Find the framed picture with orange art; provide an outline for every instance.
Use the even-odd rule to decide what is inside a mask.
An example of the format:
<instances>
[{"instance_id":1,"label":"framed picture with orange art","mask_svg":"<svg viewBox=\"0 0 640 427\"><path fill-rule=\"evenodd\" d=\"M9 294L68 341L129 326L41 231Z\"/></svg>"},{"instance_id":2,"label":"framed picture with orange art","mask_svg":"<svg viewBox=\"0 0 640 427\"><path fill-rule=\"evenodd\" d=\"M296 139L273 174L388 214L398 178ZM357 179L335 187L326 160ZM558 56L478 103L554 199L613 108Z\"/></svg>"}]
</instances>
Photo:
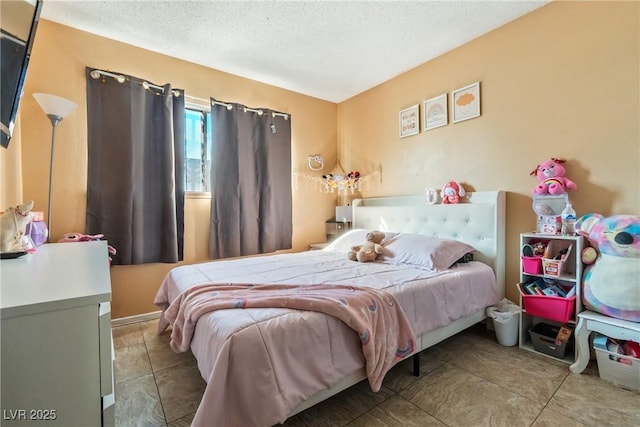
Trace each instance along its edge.
<instances>
[{"instance_id":1,"label":"framed picture with orange art","mask_svg":"<svg viewBox=\"0 0 640 427\"><path fill-rule=\"evenodd\" d=\"M480 82L476 82L470 85L457 89L452 92L452 123L458 122L478 117L480 116Z\"/></svg>"}]
</instances>

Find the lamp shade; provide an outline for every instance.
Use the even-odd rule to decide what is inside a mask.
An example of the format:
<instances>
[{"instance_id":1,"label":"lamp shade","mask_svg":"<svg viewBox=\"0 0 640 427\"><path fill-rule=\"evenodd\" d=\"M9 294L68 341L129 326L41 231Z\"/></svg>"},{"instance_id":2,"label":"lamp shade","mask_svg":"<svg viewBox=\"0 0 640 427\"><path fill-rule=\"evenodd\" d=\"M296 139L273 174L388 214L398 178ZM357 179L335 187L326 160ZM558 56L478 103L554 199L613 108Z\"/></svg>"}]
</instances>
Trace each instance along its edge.
<instances>
[{"instance_id":1,"label":"lamp shade","mask_svg":"<svg viewBox=\"0 0 640 427\"><path fill-rule=\"evenodd\" d=\"M76 103L61 97L49 94L41 93L34 93L33 95L37 102L47 115L53 115L62 119L75 110L78 106Z\"/></svg>"}]
</instances>

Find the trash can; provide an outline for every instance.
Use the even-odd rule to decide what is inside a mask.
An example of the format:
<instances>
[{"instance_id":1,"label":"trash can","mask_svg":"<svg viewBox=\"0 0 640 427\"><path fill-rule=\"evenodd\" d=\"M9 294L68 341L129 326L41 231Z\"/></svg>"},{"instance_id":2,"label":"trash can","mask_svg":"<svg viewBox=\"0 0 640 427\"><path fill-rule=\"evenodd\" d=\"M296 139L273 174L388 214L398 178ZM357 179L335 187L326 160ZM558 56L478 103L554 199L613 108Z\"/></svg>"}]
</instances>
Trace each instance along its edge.
<instances>
[{"instance_id":1,"label":"trash can","mask_svg":"<svg viewBox=\"0 0 640 427\"><path fill-rule=\"evenodd\" d=\"M505 298L495 306L489 307L487 309L487 315L492 319L497 340L502 346L515 346L518 341L518 327L521 308L509 300Z\"/></svg>"}]
</instances>

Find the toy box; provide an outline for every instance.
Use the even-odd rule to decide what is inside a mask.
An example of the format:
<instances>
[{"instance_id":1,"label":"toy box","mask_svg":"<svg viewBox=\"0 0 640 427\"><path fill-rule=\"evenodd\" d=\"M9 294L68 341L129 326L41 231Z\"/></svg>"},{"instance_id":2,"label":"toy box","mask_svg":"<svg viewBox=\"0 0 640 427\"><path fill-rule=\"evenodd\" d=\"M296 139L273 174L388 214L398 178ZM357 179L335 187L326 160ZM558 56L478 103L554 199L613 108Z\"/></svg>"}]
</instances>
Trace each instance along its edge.
<instances>
[{"instance_id":1,"label":"toy box","mask_svg":"<svg viewBox=\"0 0 640 427\"><path fill-rule=\"evenodd\" d=\"M533 346L536 351L561 359L564 357L568 349L573 347L573 337L568 341L560 341L556 339L560 331L560 327L545 323L538 323L532 327L529 331L530 336L532 340Z\"/></svg>"},{"instance_id":2,"label":"toy box","mask_svg":"<svg viewBox=\"0 0 640 427\"><path fill-rule=\"evenodd\" d=\"M576 296L568 297L558 297L547 295L522 295L523 304L527 315L544 318L555 321L565 323L574 318Z\"/></svg>"},{"instance_id":3,"label":"toy box","mask_svg":"<svg viewBox=\"0 0 640 427\"><path fill-rule=\"evenodd\" d=\"M564 261L560 260L556 260L543 258L542 261L542 266L543 274L549 276L557 277L561 275L564 271L565 266Z\"/></svg>"},{"instance_id":4,"label":"toy box","mask_svg":"<svg viewBox=\"0 0 640 427\"><path fill-rule=\"evenodd\" d=\"M631 356L614 353L598 346L594 342L594 346L600 377L604 380L611 382L623 388L640 391L640 359Z\"/></svg>"},{"instance_id":5,"label":"toy box","mask_svg":"<svg viewBox=\"0 0 640 427\"><path fill-rule=\"evenodd\" d=\"M561 216L538 216L538 223L537 232L541 234L554 235L561 235L561 227L562 225Z\"/></svg>"},{"instance_id":6,"label":"toy box","mask_svg":"<svg viewBox=\"0 0 640 427\"><path fill-rule=\"evenodd\" d=\"M542 274L542 257L530 256L522 256L522 268L524 273L531 274Z\"/></svg>"},{"instance_id":7,"label":"toy box","mask_svg":"<svg viewBox=\"0 0 640 427\"><path fill-rule=\"evenodd\" d=\"M556 195L550 195L534 194L533 199L533 210L538 216L537 232L541 234L556 235L561 234L561 214L563 210L568 202L568 197L566 193Z\"/></svg>"},{"instance_id":8,"label":"toy box","mask_svg":"<svg viewBox=\"0 0 640 427\"><path fill-rule=\"evenodd\" d=\"M566 267L566 263L571 253L573 245L569 242L564 242L555 240L557 241L550 241L545 252L545 254L542 259L542 264L543 274L547 276L558 277L564 273Z\"/></svg>"}]
</instances>

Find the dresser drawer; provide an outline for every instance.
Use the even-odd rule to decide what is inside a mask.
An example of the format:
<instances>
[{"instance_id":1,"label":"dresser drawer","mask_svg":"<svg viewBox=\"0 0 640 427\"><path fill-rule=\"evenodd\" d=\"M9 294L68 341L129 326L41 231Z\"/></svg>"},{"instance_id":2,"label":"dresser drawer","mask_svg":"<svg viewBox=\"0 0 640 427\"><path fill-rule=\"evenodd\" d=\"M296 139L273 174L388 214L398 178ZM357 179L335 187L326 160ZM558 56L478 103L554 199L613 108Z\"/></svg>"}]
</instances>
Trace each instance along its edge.
<instances>
[{"instance_id":1,"label":"dresser drawer","mask_svg":"<svg viewBox=\"0 0 640 427\"><path fill-rule=\"evenodd\" d=\"M113 349L111 327L111 311L110 302L99 303L99 341L100 363L100 374L101 396L106 396L113 393L113 356L112 358Z\"/></svg>"}]
</instances>

